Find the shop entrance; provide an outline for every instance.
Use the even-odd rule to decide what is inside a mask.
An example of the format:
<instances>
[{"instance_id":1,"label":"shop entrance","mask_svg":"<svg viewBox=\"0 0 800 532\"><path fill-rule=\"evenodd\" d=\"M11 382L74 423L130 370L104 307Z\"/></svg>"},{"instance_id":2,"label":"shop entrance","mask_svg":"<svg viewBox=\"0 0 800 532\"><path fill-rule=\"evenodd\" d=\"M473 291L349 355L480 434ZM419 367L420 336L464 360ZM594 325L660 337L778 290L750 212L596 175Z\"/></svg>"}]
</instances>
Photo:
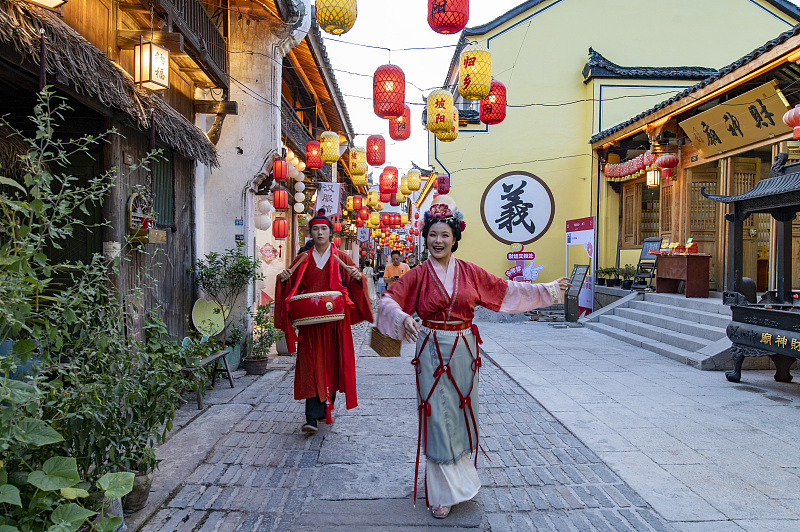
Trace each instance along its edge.
<instances>
[{"instance_id":1,"label":"shop entrance","mask_svg":"<svg viewBox=\"0 0 800 532\"><path fill-rule=\"evenodd\" d=\"M770 215L765 213L758 213L750 216L744 222L743 237L743 276L753 279L756 284L756 292L766 292L769 287L769 267ZM763 157L736 157L732 159L731 177L731 195L737 195L748 191L754 187L761 179L769 177L769 165L764 163ZM771 149L766 147L764 155L768 161L771 156ZM766 171L767 175L762 175L762 169ZM755 156L763 154L750 152Z\"/></svg>"}]
</instances>

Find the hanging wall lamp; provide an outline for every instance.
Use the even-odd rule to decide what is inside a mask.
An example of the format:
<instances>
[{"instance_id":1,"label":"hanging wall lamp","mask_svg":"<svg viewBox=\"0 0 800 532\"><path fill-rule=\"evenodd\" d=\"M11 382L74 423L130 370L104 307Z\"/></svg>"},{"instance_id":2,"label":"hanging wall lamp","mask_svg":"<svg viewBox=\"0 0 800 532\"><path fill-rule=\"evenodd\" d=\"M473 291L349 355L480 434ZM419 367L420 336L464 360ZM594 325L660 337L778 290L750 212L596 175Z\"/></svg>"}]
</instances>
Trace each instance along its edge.
<instances>
[{"instance_id":1,"label":"hanging wall lamp","mask_svg":"<svg viewBox=\"0 0 800 532\"><path fill-rule=\"evenodd\" d=\"M152 90L164 90L169 88L170 84L169 76L170 72L170 54L169 50L152 42L145 41L140 36L140 43L134 46L134 80L137 85Z\"/></svg>"}]
</instances>

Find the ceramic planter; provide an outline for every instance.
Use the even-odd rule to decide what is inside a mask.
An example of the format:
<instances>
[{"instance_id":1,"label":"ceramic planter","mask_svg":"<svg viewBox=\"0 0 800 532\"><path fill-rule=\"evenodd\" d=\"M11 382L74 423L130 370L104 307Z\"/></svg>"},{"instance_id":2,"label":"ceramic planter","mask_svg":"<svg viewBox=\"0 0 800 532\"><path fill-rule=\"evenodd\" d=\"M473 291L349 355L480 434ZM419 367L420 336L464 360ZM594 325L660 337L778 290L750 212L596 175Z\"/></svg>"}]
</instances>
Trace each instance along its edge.
<instances>
[{"instance_id":1,"label":"ceramic planter","mask_svg":"<svg viewBox=\"0 0 800 532\"><path fill-rule=\"evenodd\" d=\"M243 358L241 361L242 366L246 371L248 375L262 375L266 374L269 360L268 358L261 359L257 359Z\"/></svg>"},{"instance_id":2,"label":"ceramic planter","mask_svg":"<svg viewBox=\"0 0 800 532\"><path fill-rule=\"evenodd\" d=\"M229 349L229 353L225 357L228 363L228 365L231 371L237 370L241 362L242 348L241 343L231 346L226 346L227 349Z\"/></svg>"},{"instance_id":3,"label":"ceramic planter","mask_svg":"<svg viewBox=\"0 0 800 532\"><path fill-rule=\"evenodd\" d=\"M146 506L152 483L153 471L145 473L136 472L134 479L133 488L131 492L124 497L123 502L123 508L126 513L131 513L140 510Z\"/></svg>"}]
</instances>

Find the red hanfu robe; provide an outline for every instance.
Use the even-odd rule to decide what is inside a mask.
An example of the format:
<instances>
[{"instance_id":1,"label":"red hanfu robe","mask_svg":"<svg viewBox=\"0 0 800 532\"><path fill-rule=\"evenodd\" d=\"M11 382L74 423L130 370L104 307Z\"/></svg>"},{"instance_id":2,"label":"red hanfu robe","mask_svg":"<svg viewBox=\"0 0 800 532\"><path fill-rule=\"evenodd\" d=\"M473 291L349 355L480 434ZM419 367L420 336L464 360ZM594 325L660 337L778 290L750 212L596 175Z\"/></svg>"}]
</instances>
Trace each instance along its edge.
<instances>
[{"instance_id":1,"label":"red hanfu robe","mask_svg":"<svg viewBox=\"0 0 800 532\"><path fill-rule=\"evenodd\" d=\"M319 397L324 403L335 390L346 394L346 407L350 409L357 406L354 347L350 326L363 321L372 321L372 309L367 292L361 282L353 280L335 259L330 257L322 269L318 268L310 250L301 254L293 261L292 266L303 260L286 284L280 283L280 277L276 281L275 324L285 332L288 349L293 352L298 341L294 388L294 398L298 400ZM296 294L337 290L346 296L345 320L301 326L297 335L288 320L288 300ZM336 253L340 259L348 265L355 266L349 256L331 245L331 254Z\"/></svg>"}]
</instances>

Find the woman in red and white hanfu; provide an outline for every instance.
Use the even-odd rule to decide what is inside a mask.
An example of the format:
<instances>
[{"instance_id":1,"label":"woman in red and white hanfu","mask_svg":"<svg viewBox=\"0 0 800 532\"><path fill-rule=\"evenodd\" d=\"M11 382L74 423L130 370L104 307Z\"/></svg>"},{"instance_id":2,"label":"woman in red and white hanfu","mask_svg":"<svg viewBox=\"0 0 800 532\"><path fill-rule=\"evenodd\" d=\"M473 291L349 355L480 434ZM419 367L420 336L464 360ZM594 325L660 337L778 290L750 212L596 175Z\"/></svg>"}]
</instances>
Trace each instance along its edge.
<instances>
[{"instance_id":1,"label":"woman in red and white hanfu","mask_svg":"<svg viewBox=\"0 0 800 532\"><path fill-rule=\"evenodd\" d=\"M437 518L445 518L453 505L473 498L481 487L476 468L478 449L478 373L481 363L478 345L481 341L476 326L472 324L476 305L507 313L521 312L562 302L562 289L568 286L566 277L550 283L537 284L509 281L496 277L476 265L453 257L466 224L450 196L438 196L425 216L423 232L430 259L407 273L384 294L379 305L378 327L381 332L398 340L416 340L416 352L412 363L416 369L418 400L419 430L414 493L415 500L420 450L426 455L426 501ZM411 316L415 311L422 320L421 328Z\"/></svg>"}]
</instances>

